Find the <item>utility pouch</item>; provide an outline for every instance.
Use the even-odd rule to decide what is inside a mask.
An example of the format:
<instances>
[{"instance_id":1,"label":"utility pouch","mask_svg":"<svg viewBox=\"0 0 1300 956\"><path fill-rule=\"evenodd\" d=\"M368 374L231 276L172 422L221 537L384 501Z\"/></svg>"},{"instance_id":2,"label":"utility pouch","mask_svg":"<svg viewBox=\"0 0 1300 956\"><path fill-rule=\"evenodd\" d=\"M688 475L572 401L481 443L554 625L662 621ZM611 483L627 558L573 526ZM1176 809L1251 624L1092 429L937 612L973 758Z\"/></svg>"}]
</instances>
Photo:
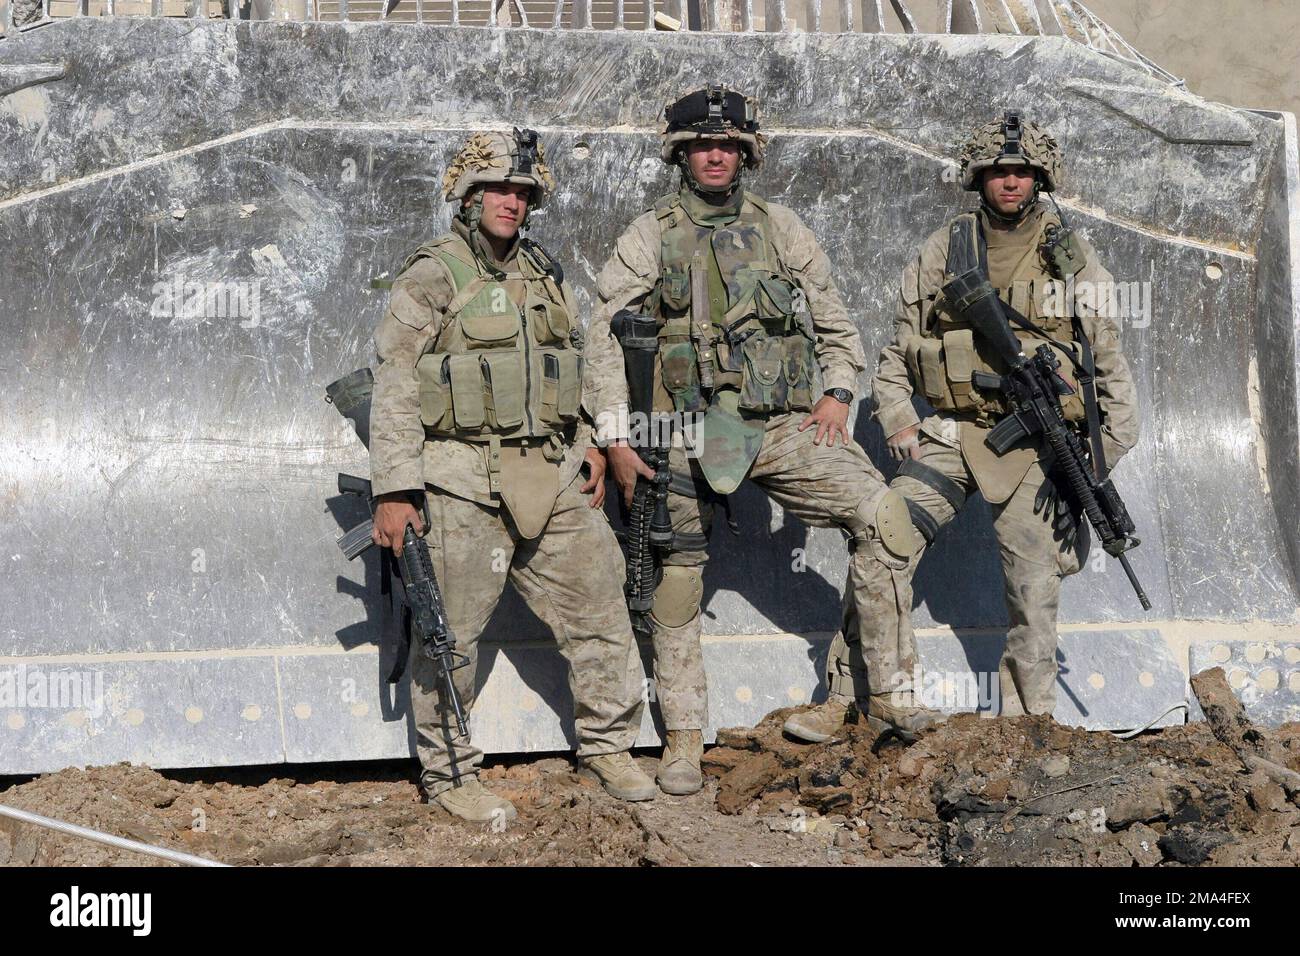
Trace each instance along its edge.
<instances>
[{"instance_id":1,"label":"utility pouch","mask_svg":"<svg viewBox=\"0 0 1300 956\"><path fill-rule=\"evenodd\" d=\"M794 316L794 288L790 283L778 276L768 275L759 278L756 287L755 303L759 317L770 331L775 330L777 325L782 326L778 331L784 332L789 330Z\"/></svg>"},{"instance_id":2,"label":"utility pouch","mask_svg":"<svg viewBox=\"0 0 1300 956\"><path fill-rule=\"evenodd\" d=\"M741 345L744 362L739 409L760 413L768 413L785 410L788 406L788 388L785 376L786 345L784 337L771 337L761 334L754 334Z\"/></svg>"},{"instance_id":3,"label":"utility pouch","mask_svg":"<svg viewBox=\"0 0 1300 956\"><path fill-rule=\"evenodd\" d=\"M1045 240L1039 251L1054 277L1062 280L1075 275L1086 266L1086 256L1076 239L1072 230L1049 225L1045 231Z\"/></svg>"},{"instance_id":4,"label":"utility pouch","mask_svg":"<svg viewBox=\"0 0 1300 956\"><path fill-rule=\"evenodd\" d=\"M664 387L672 397L675 410L679 412L704 412L708 406L703 397L698 376L697 358L695 349L690 341L670 342L665 341L660 344L661 375Z\"/></svg>"},{"instance_id":5,"label":"utility pouch","mask_svg":"<svg viewBox=\"0 0 1300 956\"><path fill-rule=\"evenodd\" d=\"M802 335L793 335L785 337L785 369L788 388L788 409L794 411L811 411L814 405L813 396L814 372L816 360L813 341Z\"/></svg>"},{"instance_id":6,"label":"utility pouch","mask_svg":"<svg viewBox=\"0 0 1300 956\"><path fill-rule=\"evenodd\" d=\"M565 425L577 419L581 378L581 361L577 353L572 349L541 350L541 390L540 417L543 422L553 425Z\"/></svg>"},{"instance_id":7,"label":"utility pouch","mask_svg":"<svg viewBox=\"0 0 1300 956\"><path fill-rule=\"evenodd\" d=\"M660 297L662 304L666 309L679 313L687 310L690 304L690 275L688 269L670 265L665 268L662 275L660 289Z\"/></svg>"},{"instance_id":8,"label":"utility pouch","mask_svg":"<svg viewBox=\"0 0 1300 956\"><path fill-rule=\"evenodd\" d=\"M570 329L569 316L564 307L553 302L529 289L525 307L535 344L544 346L569 340Z\"/></svg>"},{"instance_id":9,"label":"utility pouch","mask_svg":"<svg viewBox=\"0 0 1300 956\"><path fill-rule=\"evenodd\" d=\"M472 314L468 309L459 316L459 323L469 349L498 349L510 346L517 335L520 327L520 318L518 312Z\"/></svg>"},{"instance_id":10,"label":"utility pouch","mask_svg":"<svg viewBox=\"0 0 1300 956\"><path fill-rule=\"evenodd\" d=\"M419 385L421 420L425 427L435 433L447 433L453 429L452 396L449 369L451 356L444 353L427 353L417 361L416 369Z\"/></svg>"},{"instance_id":11,"label":"utility pouch","mask_svg":"<svg viewBox=\"0 0 1300 956\"><path fill-rule=\"evenodd\" d=\"M511 351L498 351L482 355L482 392L484 396L487 422L494 430L505 431L518 427L524 421L525 381L522 353Z\"/></svg>"},{"instance_id":12,"label":"utility pouch","mask_svg":"<svg viewBox=\"0 0 1300 956\"><path fill-rule=\"evenodd\" d=\"M483 373L480 368L480 356L474 353L450 355L447 362L449 382L451 386L455 428L462 430L476 431L482 428L486 420Z\"/></svg>"}]
</instances>

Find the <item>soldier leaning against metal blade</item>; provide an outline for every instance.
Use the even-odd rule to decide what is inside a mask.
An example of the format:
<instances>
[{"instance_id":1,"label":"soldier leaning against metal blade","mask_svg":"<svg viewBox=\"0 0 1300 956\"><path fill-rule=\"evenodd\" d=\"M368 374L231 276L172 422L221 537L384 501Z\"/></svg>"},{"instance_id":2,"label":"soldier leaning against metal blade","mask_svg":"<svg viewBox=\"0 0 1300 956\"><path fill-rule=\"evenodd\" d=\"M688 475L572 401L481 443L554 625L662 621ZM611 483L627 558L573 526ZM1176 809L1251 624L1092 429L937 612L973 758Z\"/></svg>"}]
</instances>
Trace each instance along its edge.
<instances>
[{"instance_id":1,"label":"soldier leaning against metal blade","mask_svg":"<svg viewBox=\"0 0 1300 956\"><path fill-rule=\"evenodd\" d=\"M422 527L410 495L425 494L431 523L426 536L457 648L471 663L453 673L466 710L474 705L477 641L503 592L507 577L552 632L569 666L580 761L620 800L650 800L657 790L628 754L641 722L644 677L622 593L620 548L602 510L604 456L590 445L590 396L609 392L596 365L582 371L582 341L573 298L560 270L540 246L520 236L530 213L556 185L535 132L472 134L447 170L442 188L445 200L461 203L450 232L415 250L394 282L388 311L375 335L378 360L371 419L372 486L376 499L374 540L399 552L405 526ZM412 645L412 701L423 790L447 810L468 820L513 818L516 808L484 788L477 777L483 754L467 737L456 737L440 692L437 669ZM585 460L591 472L585 484L579 472Z\"/></svg>"},{"instance_id":2,"label":"soldier leaning against metal blade","mask_svg":"<svg viewBox=\"0 0 1300 956\"><path fill-rule=\"evenodd\" d=\"M895 318L895 340L882 351L873 384L878 419L893 457L903 463L890 487L904 495L916 526L928 545L977 489L990 504L1002 562L1010 629L999 667L1001 714L1052 714L1056 699L1057 608L1062 577L1077 572L1086 556L1087 531L1049 479L1039 443L1029 440L998 456L985 441L1007 408L997 380L1007 369L941 290L945 283L972 266L985 270L1000 299L1037 329L1014 329L1028 355L1049 340L1073 393L1061 399L1065 419L1085 432L1087 389L1078 387L1075 362L1086 354L1085 337L1095 358L1095 411L1106 465L1113 466L1138 440L1138 414L1133 379L1121 350L1115 318L1098 311L1112 280L1091 245L1065 227L1058 212L1039 199L1060 184L1061 153L1049 132L1008 110L1002 119L981 126L961 153L962 187L980 193L980 210L959 215L931 234L903 273ZM869 681L858 647L836 647L829 662L831 685L847 693ZM911 577L923 552L917 551L906 568L896 625L904 643L911 645ZM911 399L922 396L935 411L921 422Z\"/></svg>"},{"instance_id":3,"label":"soldier leaning against metal blade","mask_svg":"<svg viewBox=\"0 0 1300 956\"><path fill-rule=\"evenodd\" d=\"M666 108L660 158L681 171L681 189L660 199L625 230L598 278L599 303L588 332L587 360L607 387L595 396L596 423L618 486L629 502L638 476L652 477L629 442L624 357L610 333L611 317L624 308L655 316L659 325L654 410L698 418L684 442L673 442L668 500L673 532L651 612L656 688L668 739L656 779L667 793L686 794L701 788L702 729L707 725L706 679L700 644L702 580L715 504L748 477L789 513L810 525L843 529L852 551L845 605L845 629L868 653L879 685L863 696L862 709L877 727L916 731L932 724L940 715L915 707L908 693L883 677L914 672L911 647L898 644L895 606L906 584L900 577L921 545L901 495L892 491L846 429L852 391L866 363L861 341L833 281L831 263L810 231L789 208L765 201L742 186L743 172L760 166L765 147L752 98L717 85L686 94ZM843 724L849 699L840 697L802 718L811 725L805 732L825 740Z\"/></svg>"}]
</instances>

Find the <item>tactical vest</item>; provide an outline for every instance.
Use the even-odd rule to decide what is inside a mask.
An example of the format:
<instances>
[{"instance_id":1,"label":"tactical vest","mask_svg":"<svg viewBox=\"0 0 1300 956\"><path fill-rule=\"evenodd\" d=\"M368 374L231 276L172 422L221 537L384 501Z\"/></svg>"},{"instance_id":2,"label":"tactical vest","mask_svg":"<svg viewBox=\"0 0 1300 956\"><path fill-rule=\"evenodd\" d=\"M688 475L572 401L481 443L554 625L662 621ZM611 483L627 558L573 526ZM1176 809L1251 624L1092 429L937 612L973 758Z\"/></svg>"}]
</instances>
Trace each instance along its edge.
<instances>
[{"instance_id":1,"label":"tactical vest","mask_svg":"<svg viewBox=\"0 0 1300 956\"><path fill-rule=\"evenodd\" d=\"M907 364L924 397L938 411L953 413L956 417L989 424L1009 410L999 390L978 387L973 381L973 372L1002 376L1009 370L939 291L924 301L920 336L910 339L906 351ZM1032 255L1026 256L1005 287L997 288L998 297L1058 344L1049 343L1041 334L1012 326L1028 355L1042 344L1049 344L1061 362L1060 373L1075 391L1071 396L1062 396L1062 409L1068 421L1083 421L1086 414L1073 363L1082 354L1075 334L1074 303L1067 300L1066 275L1054 276L1039 253L1049 225L1060 229L1059 219L1046 211L1041 217ZM974 212L955 217L949 224L949 247L943 282L947 282L979 262L987 275L987 262L978 220ZM1071 350L1073 356L1067 356L1061 345ZM1078 261L1075 272L1084 265Z\"/></svg>"},{"instance_id":2,"label":"tactical vest","mask_svg":"<svg viewBox=\"0 0 1300 956\"><path fill-rule=\"evenodd\" d=\"M422 423L428 436L477 440L546 437L563 432L578 419L582 376L581 337L558 281L546 271L542 253L521 247L516 260L519 271L502 274L490 273L460 237L450 234L420 248L405 263L403 271L424 256L436 257L450 271L455 293L445 312L445 323L431 347L416 363ZM521 279L525 287L522 306L510 295L504 282Z\"/></svg>"},{"instance_id":3,"label":"tactical vest","mask_svg":"<svg viewBox=\"0 0 1300 956\"><path fill-rule=\"evenodd\" d=\"M811 409L815 364L814 341L805 321L806 311L797 305L803 298L771 242L768 208L760 198L745 192L737 220L722 226L697 225L688 215L678 195L664 197L654 206L661 230L661 275L648 303L659 322L658 376L677 412L699 412L709 408L708 377L712 377L712 389L733 388L740 392L739 408L758 414ZM692 299L708 288L707 321L693 319ZM697 276L692 292L692 269L707 273L707 282Z\"/></svg>"}]
</instances>

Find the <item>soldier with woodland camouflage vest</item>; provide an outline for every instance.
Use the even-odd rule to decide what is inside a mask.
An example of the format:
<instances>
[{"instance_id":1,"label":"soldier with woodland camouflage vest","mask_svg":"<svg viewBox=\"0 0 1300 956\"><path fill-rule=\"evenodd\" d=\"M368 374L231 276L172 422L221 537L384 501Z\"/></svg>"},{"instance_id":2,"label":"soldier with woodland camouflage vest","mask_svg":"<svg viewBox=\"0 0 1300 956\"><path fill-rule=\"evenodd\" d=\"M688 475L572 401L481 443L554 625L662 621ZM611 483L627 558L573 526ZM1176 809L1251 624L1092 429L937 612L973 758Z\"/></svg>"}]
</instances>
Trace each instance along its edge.
<instances>
[{"instance_id":1,"label":"soldier with woodland camouflage vest","mask_svg":"<svg viewBox=\"0 0 1300 956\"><path fill-rule=\"evenodd\" d=\"M1074 391L1061 399L1065 418L1086 433L1092 418L1108 467L1137 443L1138 423L1135 388L1113 318L1099 312L1098 304L1108 302L1111 278L1086 240L1064 228L1059 211L1038 200L1060 183L1061 157L1057 143L1046 131L1011 111L976 131L961 154L962 186L980 194L980 210L957 216L930 235L903 274L895 318L896 340L882 351L872 391L891 455L902 463L891 487L904 495L917 528L928 544L978 489L992 507L995 533L1000 547L1010 629L998 672L1002 714L1052 714L1056 698L1057 607L1062 577L1078 571L1085 557L1089 530L1063 501L1049 477L1051 463L1032 438L998 456L986 442L991 428L1007 411L998 381L1007 368L941 290L946 282L979 264L1004 303L1028 321L1014 328L1028 355L1045 342L1058 354L1060 372ZM830 660L831 680L848 689L873 680L855 646ZM910 577L921 556L919 552L909 564L897 622L901 644L912 645ZM923 398L935 412L919 421L912 396ZM1090 402L1087 370L1089 356L1095 364L1095 399Z\"/></svg>"},{"instance_id":2,"label":"soldier with woodland camouflage vest","mask_svg":"<svg viewBox=\"0 0 1300 956\"><path fill-rule=\"evenodd\" d=\"M865 359L860 338L836 288L829 259L796 214L741 187L742 171L757 169L765 151L753 101L718 85L688 94L666 107L661 159L680 168L682 186L628 226L597 280L601 302L589 329L588 359L608 386L594 397L598 435L607 446L613 476L629 502L638 476L653 476L631 446L623 354L610 334L611 317L626 308L658 320L654 411L702 417L671 449L668 506L673 531L651 613L657 695L668 736L657 778L665 792L684 795L701 787L702 731L707 722L706 682L700 643L702 579L715 503L749 477L788 512L809 525L839 527L852 548L846 618L854 640L879 651L879 667L911 673L914 661L896 659L892 633L877 634L877 623L899 598L895 579L921 545L900 495L892 491L846 430L849 408ZM937 717L905 699L873 696L863 709L880 725L921 728ZM803 717L811 723L843 724L848 701L838 700Z\"/></svg>"},{"instance_id":3,"label":"soldier with woodland camouflage vest","mask_svg":"<svg viewBox=\"0 0 1300 956\"><path fill-rule=\"evenodd\" d=\"M580 760L619 799L650 800L656 787L628 755L641 720L644 676L622 594L620 549L601 508L605 459L590 443L590 395L609 391L585 362L573 295L559 268L538 244L520 236L529 215L556 185L534 131L475 132L456 157L444 177L444 199L461 203L450 233L422 246L408 259L394 282L390 307L375 336L378 359L371 420L372 485L377 497L374 540L400 553L404 528L423 524L412 502L424 496L432 523L426 537L458 652L469 656L469 666L453 671L457 690L467 710L474 701L477 642L509 579L555 636L568 663ZM470 820L510 819L516 812L510 803L484 789L477 777L483 754L467 737L456 737L455 720L444 703L436 667L412 641L412 705L424 791L452 813Z\"/></svg>"}]
</instances>

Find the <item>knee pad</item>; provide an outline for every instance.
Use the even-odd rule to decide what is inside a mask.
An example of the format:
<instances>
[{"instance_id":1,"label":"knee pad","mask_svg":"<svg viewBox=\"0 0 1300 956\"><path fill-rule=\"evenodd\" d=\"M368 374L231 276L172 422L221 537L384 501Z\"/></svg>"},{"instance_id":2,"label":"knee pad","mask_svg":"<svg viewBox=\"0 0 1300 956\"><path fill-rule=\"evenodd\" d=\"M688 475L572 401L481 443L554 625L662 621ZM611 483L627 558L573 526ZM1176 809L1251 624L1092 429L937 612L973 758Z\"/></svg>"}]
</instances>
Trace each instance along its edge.
<instances>
[{"instance_id":1,"label":"knee pad","mask_svg":"<svg viewBox=\"0 0 1300 956\"><path fill-rule=\"evenodd\" d=\"M850 521L850 529L856 537L866 536L877 543L891 558L901 561L908 561L925 546L925 540L915 525L906 498L896 490L885 487L882 494L864 499Z\"/></svg>"},{"instance_id":2,"label":"knee pad","mask_svg":"<svg viewBox=\"0 0 1300 956\"><path fill-rule=\"evenodd\" d=\"M663 576L655 591L651 614L654 621L664 627L673 628L687 624L699 614L702 598L702 569L697 567L665 566L663 570Z\"/></svg>"}]
</instances>

